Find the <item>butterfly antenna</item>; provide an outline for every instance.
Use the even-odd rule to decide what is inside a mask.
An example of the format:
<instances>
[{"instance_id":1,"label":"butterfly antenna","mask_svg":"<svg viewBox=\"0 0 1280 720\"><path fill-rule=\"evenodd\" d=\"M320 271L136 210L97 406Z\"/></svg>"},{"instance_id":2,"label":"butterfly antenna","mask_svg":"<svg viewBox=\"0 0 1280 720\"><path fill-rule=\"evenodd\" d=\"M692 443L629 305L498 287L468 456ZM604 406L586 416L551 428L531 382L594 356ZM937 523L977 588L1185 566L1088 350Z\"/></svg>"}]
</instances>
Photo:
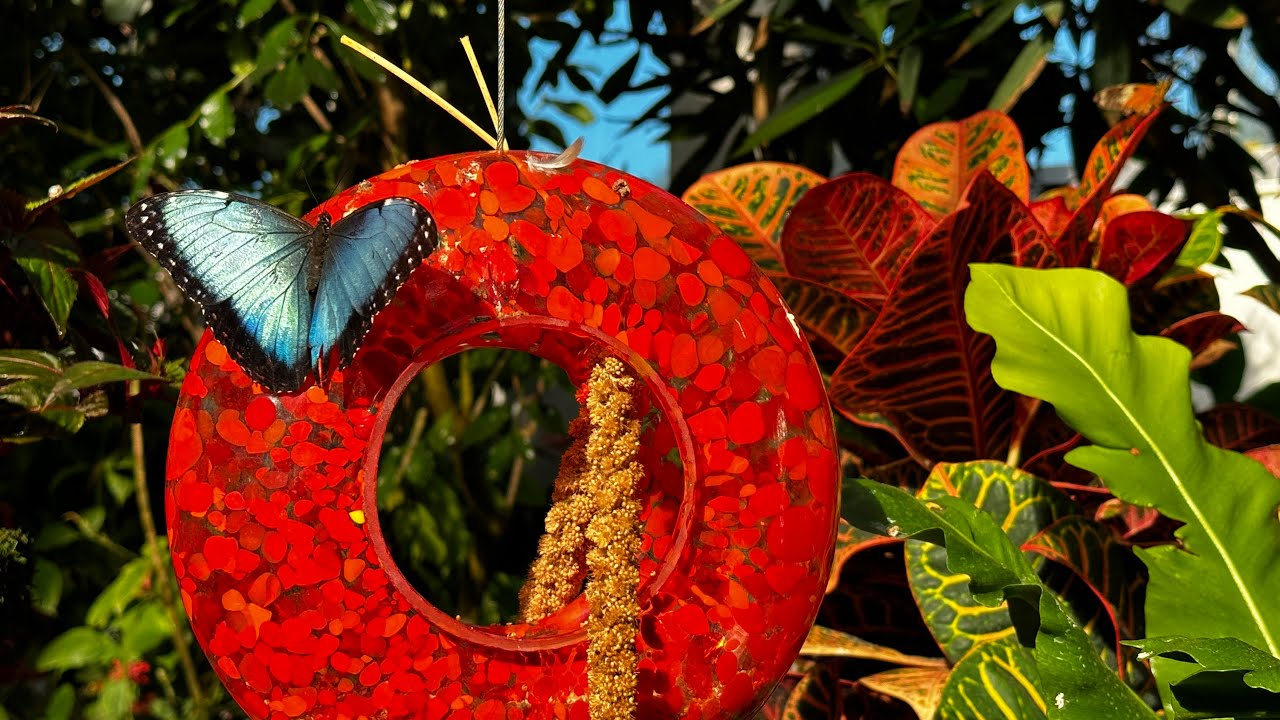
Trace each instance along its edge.
<instances>
[{"instance_id":1,"label":"butterfly antenna","mask_svg":"<svg viewBox=\"0 0 1280 720\"><path fill-rule=\"evenodd\" d=\"M474 133L487 144L495 150L498 146L498 141L481 127L446 100L399 67L393 64L375 52L344 34L341 39L341 43L356 50L370 60L406 83L440 107Z\"/></svg>"},{"instance_id":2,"label":"butterfly antenna","mask_svg":"<svg viewBox=\"0 0 1280 720\"><path fill-rule=\"evenodd\" d=\"M315 204L320 204L320 199L315 195L314 191L310 185L309 181L309 177L307 173L303 169L302 173L305 185Z\"/></svg>"}]
</instances>

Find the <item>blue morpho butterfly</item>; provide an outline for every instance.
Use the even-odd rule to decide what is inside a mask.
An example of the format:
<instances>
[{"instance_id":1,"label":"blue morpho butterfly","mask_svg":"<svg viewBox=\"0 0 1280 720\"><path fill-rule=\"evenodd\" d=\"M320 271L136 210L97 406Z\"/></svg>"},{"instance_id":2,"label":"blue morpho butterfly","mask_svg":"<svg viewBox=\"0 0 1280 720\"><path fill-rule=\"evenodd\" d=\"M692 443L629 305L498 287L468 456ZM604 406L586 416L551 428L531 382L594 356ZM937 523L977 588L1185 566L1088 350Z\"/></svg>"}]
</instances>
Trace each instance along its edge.
<instances>
[{"instance_id":1,"label":"blue morpho butterfly","mask_svg":"<svg viewBox=\"0 0 1280 720\"><path fill-rule=\"evenodd\" d=\"M373 319L418 264L437 247L438 237L434 220L423 206L409 198L390 198L366 205L334 223L326 212L321 214L315 227L259 200L217 191L195 190L160 194L139 202L125 215L127 232L164 265L184 292L203 307L208 325L249 377L274 393L299 390L310 370L338 350L337 368L345 366L353 358Z\"/></svg>"}]
</instances>

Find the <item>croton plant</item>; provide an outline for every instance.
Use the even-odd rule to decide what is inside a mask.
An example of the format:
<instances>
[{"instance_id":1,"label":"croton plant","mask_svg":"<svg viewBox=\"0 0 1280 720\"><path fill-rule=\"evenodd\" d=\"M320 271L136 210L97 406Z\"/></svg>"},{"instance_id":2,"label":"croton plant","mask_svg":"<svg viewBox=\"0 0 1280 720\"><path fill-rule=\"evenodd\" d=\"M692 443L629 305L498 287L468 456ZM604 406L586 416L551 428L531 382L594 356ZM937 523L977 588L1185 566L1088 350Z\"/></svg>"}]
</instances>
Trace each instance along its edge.
<instances>
[{"instance_id":1,"label":"croton plant","mask_svg":"<svg viewBox=\"0 0 1280 720\"><path fill-rule=\"evenodd\" d=\"M1220 359L1242 325L1220 312L1213 277L1196 269L1218 257L1218 213L1176 217L1156 210L1144 197L1114 190L1118 176L1159 111L1122 119L1092 148L1078 185L1051 190L1033 199L1022 137L1008 116L992 111L922 129L899 152L891 181L860 172L828 180L799 166L753 162L706 176L687 191L684 199L718 223L771 274L823 363L845 453L845 518L823 613L799 662L763 711L765 717L833 718L1136 717L1218 717L1226 698L1255 710L1280 706L1272 597L1261 601L1278 581L1267 560L1280 550L1274 479L1237 450L1275 466L1280 420L1248 406L1230 403L1193 417L1187 375ZM1247 518L1232 516L1246 506L1262 509Z\"/></svg>"}]
</instances>

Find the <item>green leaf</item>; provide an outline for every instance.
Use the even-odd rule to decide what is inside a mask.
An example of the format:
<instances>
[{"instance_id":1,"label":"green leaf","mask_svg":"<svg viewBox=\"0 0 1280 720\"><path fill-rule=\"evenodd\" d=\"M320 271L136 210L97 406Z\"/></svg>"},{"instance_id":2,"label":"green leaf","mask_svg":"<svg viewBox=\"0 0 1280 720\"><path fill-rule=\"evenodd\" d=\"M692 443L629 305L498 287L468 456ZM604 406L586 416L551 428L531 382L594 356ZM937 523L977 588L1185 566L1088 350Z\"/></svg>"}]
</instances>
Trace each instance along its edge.
<instances>
[{"instance_id":1,"label":"green leaf","mask_svg":"<svg viewBox=\"0 0 1280 720\"><path fill-rule=\"evenodd\" d=\"M120 633L120 643L126 655L130 657L142 657L151 652L172 636L173 626L163 606L156 602L146 602L139 604L125 612L115 624Z\"/></svg>"},{"instance_id":2,"label":"green leaf","mask_svg":"<svg viewBox=\"0 0 1280 720\"><path fill-rule=\"evenodd\" d=\"M1248 16L1236 3L1206 2L1195 0L1163 0L1155 4L1162 5L1175 15L1181 15L1193 20L1219 28L1228 29L1241 29L1248 23Z\"/></svg>"},{"instance_id":3,"label":"green leaf","mask_svg":"<svg viewBox=\"0 0 1280 720\"><path fill-rule=\"evenodd\" d=\"M1012 636L980 644L973 648L953 667L945 685L934 718L938 720L978 720L1008 718L1029 720L1046 717L1046 704L1039 688L1039 679L1033 652L1023 647Z\"/></svg>"},{"instance_id":4,"label":"green leaf","mask_svg":"<svg viewBox=\"0 0 1280 720\"><path fill-rule=\"evenodd\" d=\"M1215 261L1223 248L1223 235L1221 226L1222 212L1218 210L1213 210L1203 214L1196 218L1188 238L1175 261L1178 266L1196 268Z\"/></svg>"},{"instance_id":5,"label":"green leaf","mask_svg":"<svg viewBox=\"0 0 1280 720\"><path fill-rule=\"evenodd\" d=\"M1275 312L1280 313L1280 285L1271 284L1256 286L1242 293L1247 296L1259 301Z\"/></svg>"},{"instance_id":6,"label":"green leaf","mask_svg":"<svg viewBox=\"0 0 1280 720\"><path fill-rule=\"evenodd\" d=\"M197 122L202 131L211 144L220 147L224 144L225 140L233 134L235 129L235 117L233 109L225 92L218 92L209 96L200 107L200 115Z\"/></svg>"},{"instance_id":7,"label":"green leaf","mask_svg":"<svg viewBox=\"0 0 1280 720\"><path fill-rule=\"evenodd\" d=\"M723 0L702 18L692 30L692 34L697 34L704 31L714 25L742 4L744 0Z\"/></svg>"},{"instance_id":8,"label":"green leaf","mask_svg":"<svg viewBox=\"0 0 1280 720\"><path fill-rule=\"evenodd\" d=\"M97 700L86 709L85 716L87 720L131 720L134 716L132 709L138 697L138 687L129 677L105 681Z\"/></svg>"},{"instance_id":9,"label":"green leaf","mask_svg":"<svg viewBox=\"0 0 1280 720\"><path fill-rule=\"evenodd\" d=\"M283 69L272 75L266 84L264 91L266 98L276 106L283 109L290 107L301 99L308 89L308 82L302 64L295 58L286 63Z\"/></svg>"},{"instance_id":10,"label":"green leaf","mask_svg":"<svg viewBox=\"0 0 1280 720\"><path fill-rule=\"evenodd\" d=\"M922 500L953 496L963 499L992 516L1017 548L1039 532L1074 509L1068 499L1040 478L995 461L978 461L958 464L936 464L918 494ZM937 545L912 541L905 544L905 561L910 585L926 623L946 656L955 663L974 647L1013 634L1013 622L1004 606L986 607L974 600L964 577L948 571L947 550Z\"/></svg>"},{"instance_id":11,"label":"green leaf","mask_svg":"<svg viewBox=\"0 0 1280 720\"><path fill-rule=\"evenodd\" d=\"M1042 33L1029 41L1019 53L998 86L988 104L987 108L1004 112L1011 110L1021 96L1035 81L1046 65L1048 52L1053 48L1052 38Z\"/></svg>"},{"instance_id":12,"label":"green leaf","mask_svg":"<svg viewBox=\"0 0 1280 720\"><path fill-rule=\"evenodd\" d=\"M291 15L275 24L264 36L255 62L257 74L264 74L275 70L289 57L292 44L296 37L297 26L299 17Z\"/></svg>"},{"instance_id":13,"label":"green leaf","mask_svg":"<svg viewBox=\"0 0 1280 720\"><path fill-rule=\"evenodd\" d=\"M1132 504L1157 508L1166 516L1185 523L1176 533L1181 543L1138 550L1150 573L1146 604L1147 630L1153 636L1193 633L1204 637L1236 637L1275 654L1280 647L1280 574L1274 571L1274 558L1280 555L1276 510L1280 503L1280 485L1260 463L1206 443L1192 410L1189 379L1190 352L1170 339L1139 336L1130 331L1126 288L1099 272L1077 269L1035 270L975 263L964 303L971 326L997 340L992 374L1001 387L1050 402L1062 418L1094 445L1071 451L1066 461L1100 476L1114 495Z\"/></svg>"},{"instance_id":14,"label":"green leaf","mask_svg":"<svg viewBox=\"0 0 1280 720\"><path fill-rule=\"evenodd\" d=\"M112 363L99 361L86 361L67 366L63 371L63 376L57 386L57 390L78 390L107 383L120 382L132 380L161 380L159 376Z\"/></svg>"},{"instance_id":15,"label":"green leaf","mask_svg":"<svg viewBox=\"0 0 1280 720\"><path fill-rule=\"evenodd\" d=\"M1172 691L1178 702L1186 710L1216 717L1249 713L1280 713L1280 660L1236 638L1194 638L1171 636L1125 642L1143 651L1139 658L1159 657L1169 664L1176 663L1182 679L1172 684Z\"/></svg>"},{"instance_id":16,"label":"green leaf","mask_svg":"<svg viewBox=\"0 0 1280 720\"><path fill-rule=\"evenodd\" d=\"M176 170L179 162L186 158L189 141L189 131L185 125L179 123L169 127L156 143L156 159L165 170L172 171Z\"/></svg>"},{"instance_id":17,"label":"green leaf","mask_svg":"<svg viewBox=\"0 0 1280 720\"><path fill-rule=\"evenodd\" d=\"M78 290L78 284L68 269L80 261L72 238L62 231L53 228L44 227L32 229L14 236L11 241L11 250L14 261L22 269L53 321L60 337L65 333L71 308L75 301Z\"/></svg>"},{"instance_id":18,"label":"green leaf","mask_svg":"<svg viewBox=\"0 0 1280 720\"><path fill-rule=\"evenodd\" d=\"M742 155L786 133L820 114L854 90L868 72L869 65L864 63L807 88L786 101L767 118L734 151L735 156Z\"/></svg>"},{"instance_id":19,"label":"green leaf","mask_svg":"<svg viewBox=\"0 0 1280 720\"><path fill-rule=\"evenodd\" d=\"M353 0L347 4L357 23L373 34L380 35L395 29L397 23L396 10L393 4L384 0Z\"/></svg>"},{"instance_id":20,"label":"green leaf","mask_svg":"<svg viewBox=\"0 0 1280 720\"><path fill-rule=\"evenodd\" d=\"M120 614L141 592L150 575L150 564L147 558L137 558L126 564L112 581L93 602L86 613L86 623L95 628L105 628L112 619Z\"/></svg>"},{"instance_id":21,"label":"green leaf","mask_svg":"<svg viewBox=\"0 0 1280 720\"><path fill-rule=\"evenodd\" d=\"M315 57L308 54L301 57L305 76L310 84L329 92L338 88L338 78L332 69L328 67Z\"/></svg>"},{"instance_id":22,"label":"green leaf","mask_svg":"<svg viewBox=\"0 0 1280 720\"><path fill-rule=\"evenodd\" d=\"M62 596L64 580L61 570L55 563L43 558L37 558L34 565L31 592L32 605L37 612L51 617L56 616L58 606Z\"/></svg>"},{"instance_id":23,"label":"green leaf","mask_svg":"<svg viewBox=\"0 0 1280 720\"><path fill-rule=\"evenodd\" d=\"M118 648L105 633L88 627L75 627L54 638L42 650L36 660L36 668L41 671L73 669L101 662L114 656Z\"/></svg>"},{"instance_id":24,"label":"green leaf","mask_svg":"<svg viewBox=\"0 0 1280 720\"><path fill-rule=\"evenodd\" d=\"M60 361L53 355L42 351L21 349L0 350L0 380L38 379L55 380L61 375L60 368Z\"/></svg>"},{"instance_id":25,"label":"green leaf","mask_svg":"<svg viewBox=\"0 0 1280 720\"><path fill-rule=\"evenodd\" d=\"M923 63L923 49L918 45L911 45L904 49L899 59L897 68L898 80L899 108L903 115L907 115L914 103L918 87L919 78Z\"/></svg>"},{"instance_id":26,"label":"green leaf","mask_svg":"<svg viewBox=\"0 0 1280 720\"><path fill-rule=\"evenodd\" d=\"M247 0L241 5L237 19L239 27L243 27L250 23L260 19L276 5L277 0Z\"/></svg>"},{"instance_id":27,"label":"green leaf","mask_svg":"<svg viewBox=\"0 0 1280 720\"><path fill-rule=\"evenodd\" d=\"M57 687L51 695L44 712L44 720L70 720L75 707L75 688L71 684L63 683Z\"/></svg>"},{"instance_id":28,"label":"green leaf","mask_svg":"<svg viewBox=\"0 0 1280 720\"><path fill-rule=\"evenodd\" d=\"M562 112L571 117L580 123L587 124L594 122L595 118L594 114L589 107L580 102L568 102L564 101L550 100L548 103L555 107Z\"/></svg>"},{"instance_id":29,"label":"green leaf","mask_svg":"<svg viewBox=\"0 0 1280 720\"><path fill-rule=\"evenodd\" d=\"M1002 27L1013 19L1015 10L1022 0L1004 0L994 9L987 9L982 15L982 21L971 31L947 60L944 65L952 65L976 46L980 44Z\"/></svg>"},{"instance_id":30,"label":"green leaf","mask_svg":"<svg viewBox=\"0 0 1280 720\"><path fill-rule=\"evenodd\" d=\"M858 528L887 535L926 541L946 547L950 572L968 574L974 599L989 607L1006 601L1022 646L1032 648L1045 697L1050 698L1048 717L1075 720L1136 718L1151 719L1156 716L1103 662L1082 629L1043 584L1031 563L1004 533L991 516L962 499L948 496L923 502L898 489L860 478L846 483L842 505L844 517Z\"/></svg>"}]
</instances>

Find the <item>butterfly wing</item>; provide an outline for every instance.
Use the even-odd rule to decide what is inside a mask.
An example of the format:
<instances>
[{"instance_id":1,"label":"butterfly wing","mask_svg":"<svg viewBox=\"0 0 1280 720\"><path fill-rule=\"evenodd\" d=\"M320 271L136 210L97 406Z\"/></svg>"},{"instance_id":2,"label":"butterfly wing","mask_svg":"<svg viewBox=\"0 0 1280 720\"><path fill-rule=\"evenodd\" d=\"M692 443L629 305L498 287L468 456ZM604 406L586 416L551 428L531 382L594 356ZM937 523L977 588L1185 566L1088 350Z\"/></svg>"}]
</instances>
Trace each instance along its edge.
<instances>
[{"instance_id":1,"label":"butterfly wing","mask_svg":"<svg viewBox=\"0 0 1280 720\"><path fill-rule=\"evenodd\" d=\"M141 201L126 213L126 230L167 268L181 289L204 308L206 319L217 338L251 378L273 391L289 391L300 387L310 367L307 346L312 306L307 286L307 269L314 227L276 208L253 199L215 191L196 190L161 194Z\"/></svg>"},{"instance_id":2,"label":"butterfly wing","mask_svg":"<svg viewBox=\"0 0 1280 720\"><path fill-rule=\"evenodd\" d=\"M373 318L388 302L413 269L437 247L438 235L433 218L421 204L406 198L389 198L359 209L343 218L332 227L318 285L310 329L311 361L313 365L336 347L339 353L337 364L340 368L350 362L369 328Z\"/></svg>"}]
</instances>

